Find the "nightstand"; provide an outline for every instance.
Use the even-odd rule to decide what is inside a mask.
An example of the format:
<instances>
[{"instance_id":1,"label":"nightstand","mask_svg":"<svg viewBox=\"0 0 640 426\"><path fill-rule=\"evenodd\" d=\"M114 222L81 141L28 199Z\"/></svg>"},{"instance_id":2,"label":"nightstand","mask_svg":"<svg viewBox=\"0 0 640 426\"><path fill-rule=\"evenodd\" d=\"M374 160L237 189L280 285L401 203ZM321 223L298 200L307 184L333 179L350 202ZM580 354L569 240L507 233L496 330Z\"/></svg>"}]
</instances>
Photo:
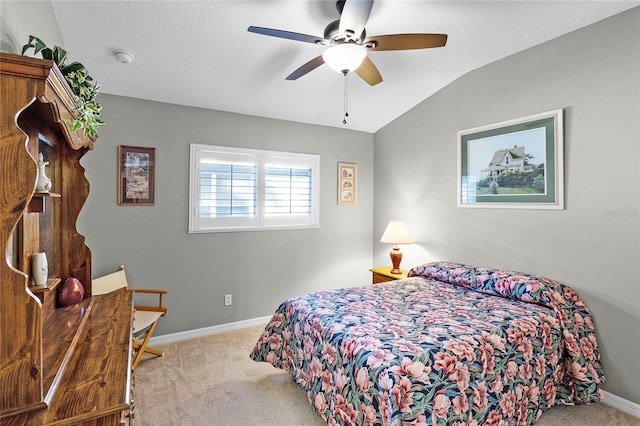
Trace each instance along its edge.
<instances>
[{"instance_id":1,"label":"nightstand","mask_svg":"<svg viewBox=\"0 0 640 426\"><path fill-rule=\"evenodd\" d=\"M390 267L372 268L370 270L372 273L372 283L374 284L396 280L407 278L408 270L401 270L401 274L393 274L389 271L393 268L389 266Z\"/></svg>"}]
</instances>

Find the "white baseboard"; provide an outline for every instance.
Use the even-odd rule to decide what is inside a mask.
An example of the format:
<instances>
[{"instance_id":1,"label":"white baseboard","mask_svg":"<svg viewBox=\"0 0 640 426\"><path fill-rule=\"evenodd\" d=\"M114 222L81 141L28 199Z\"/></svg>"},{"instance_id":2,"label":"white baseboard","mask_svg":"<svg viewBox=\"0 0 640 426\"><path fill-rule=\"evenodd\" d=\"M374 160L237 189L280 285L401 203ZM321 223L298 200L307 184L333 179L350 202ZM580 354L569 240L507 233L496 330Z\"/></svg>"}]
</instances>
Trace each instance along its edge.
<instances>
[{"instance_id":1,"label":"white baseboard","mask_svg":"<svg viewBox=\"0 0 640 426\"><path fill-rule=\"evenodd\" d=\"M261 325L266 325L271 318L271 315L268 316L240 321L191 330L163 335L151 338L149 342L150 346L177 342L195 338L208 336L224 332Z\"/></svg>"},{"instance_id":2,"label":"white baseboard","mask_svg":"<svg viewBox=\"0 0 640 426\"><path fill-rule=\"evenodd\" d=\"M604 398L604 403L620 410L626 413L636 417L640 418L640 405L628 400L627 400L603 390Z\"/></svg>"},{"instance_id":3,"label":"white baseboard","mask_svg":"<svg viewBox=\"0 0 640 426\"><path fill-rule=\"evenodd\" d=\"M267 316L207 327L159 336L151 338L149 343L151 346L177 342L194 338L203 337L234 330L261 325L266 325L271 318L271 315ZM603 403L611 406L633 416L640 418L640 405L628 400L622 398L606 391L603 391L604 397Z\"/></svg>"}]
</instances>

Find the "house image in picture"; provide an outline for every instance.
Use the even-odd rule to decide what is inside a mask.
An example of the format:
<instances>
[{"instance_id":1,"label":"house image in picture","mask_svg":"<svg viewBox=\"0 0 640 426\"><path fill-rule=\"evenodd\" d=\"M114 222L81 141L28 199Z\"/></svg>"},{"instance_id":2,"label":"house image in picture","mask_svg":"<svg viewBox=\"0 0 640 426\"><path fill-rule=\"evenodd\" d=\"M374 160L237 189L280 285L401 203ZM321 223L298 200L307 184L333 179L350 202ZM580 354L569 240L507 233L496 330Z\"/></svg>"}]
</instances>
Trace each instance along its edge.
<instances>
[{"instance_id":1,"label":"house image in picture","mask_svg":"<svg viewBox=\"0 0 640 426\"><path fill-rule=\"evenodd\" d=\"M529 164L525 152L525 147L514 145L513 148L499 150L495 152L492 159L487 168L481 170L481 179L498 176L503 172L508 170L517 171L530 171L535 166Z\"/></svg>"}]
</instances>

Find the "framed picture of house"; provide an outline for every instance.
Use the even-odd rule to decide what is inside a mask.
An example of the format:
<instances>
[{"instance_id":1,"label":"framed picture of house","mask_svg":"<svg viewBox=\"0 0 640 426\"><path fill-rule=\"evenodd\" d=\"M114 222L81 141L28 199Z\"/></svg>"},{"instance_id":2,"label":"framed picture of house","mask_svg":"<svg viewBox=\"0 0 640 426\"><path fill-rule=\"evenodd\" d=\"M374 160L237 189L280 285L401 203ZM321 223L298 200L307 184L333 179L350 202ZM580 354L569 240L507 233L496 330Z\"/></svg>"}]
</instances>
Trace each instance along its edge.
<instances>
[{"instance_id":1,"label":"framed picture of house","mask_svg":"<svg viewBox=\"0 0 640 426\"><path fill-rule=\"evenodd\" d=\"M458 131L458 157L457 202L460 207L539 209L564 209L563 132L563 111L559 109L547 112L466 130Z\"/></svg>"},{"instance_id":2,"label":"framed picture of house","mask_svg":"<svg viewBox=\"0 0 640 426\"><path fill-rule=\"evenodd\" d=\"M120 145L118 148L118 205L153 205L155 200L155 148L126 146Z\"/></svg>"},{"instance_id":3,"label":"framed picture of house","mask_svg":"<svg viewBox=\"0 0 640 426\"><path fill-rule=\"evenodd\" d=\"M344 163L338 162L338 205L357 205L357 165L353 163Z\"/></svg>"}]
</instances>

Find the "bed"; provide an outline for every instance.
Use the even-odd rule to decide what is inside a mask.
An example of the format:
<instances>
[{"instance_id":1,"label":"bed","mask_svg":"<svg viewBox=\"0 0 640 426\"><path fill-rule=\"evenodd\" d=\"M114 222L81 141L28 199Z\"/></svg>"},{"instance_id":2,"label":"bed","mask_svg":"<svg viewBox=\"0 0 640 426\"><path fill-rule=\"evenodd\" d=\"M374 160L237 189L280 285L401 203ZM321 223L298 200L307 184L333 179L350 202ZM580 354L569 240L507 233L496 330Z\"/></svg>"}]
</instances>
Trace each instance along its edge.
<instances>
[{"instance_id":1,"label":"bed","mask_svg":"<svg viewBox=\"0 0 640 426\"><path fill-rule=\"evenodd\" d=\"M435 262L412 268L407 279L360 287L317 292L289 299L279 306L249 356L254 360L266 362L287 371L306 392L313 409L331 425L531 425L547 409L556 404L579 404L602 400L599 384L604 380L592 317L589 309L572 289L551 279L512 271L479 268L456 263Z\"/></svg>"}]
</instances>

